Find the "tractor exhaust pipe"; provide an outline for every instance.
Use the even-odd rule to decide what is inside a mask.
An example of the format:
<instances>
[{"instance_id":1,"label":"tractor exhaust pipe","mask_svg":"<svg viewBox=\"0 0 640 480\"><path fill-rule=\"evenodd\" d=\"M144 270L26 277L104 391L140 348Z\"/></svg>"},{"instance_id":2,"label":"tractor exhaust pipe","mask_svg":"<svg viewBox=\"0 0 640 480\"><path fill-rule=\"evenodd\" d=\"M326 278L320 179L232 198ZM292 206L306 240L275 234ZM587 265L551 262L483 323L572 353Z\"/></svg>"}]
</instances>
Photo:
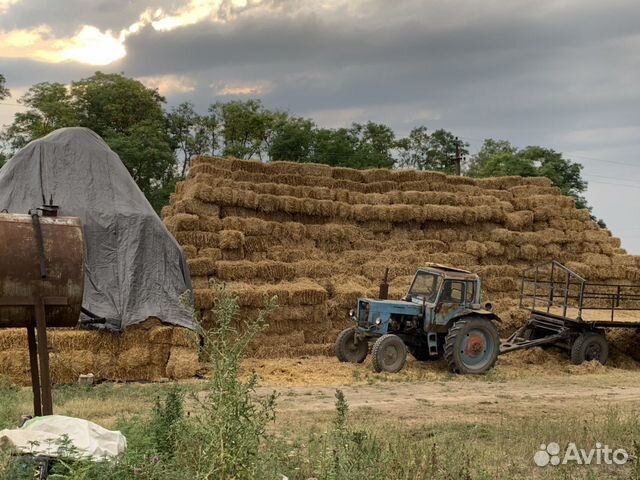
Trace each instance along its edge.
<instances>
[{"instance_id":1,"label":"tractor exhaust pipe","mask_svg":"<svg viewBox=\"0 0 640 480\"><path fill-rule=\"evenodd\" d=\"M388 281L388 274L389 270L388 266L385 270L385 273L384 278L379 288L379 299L385 300L388 299L389 286Z\"/></svg>"}]
</instances>

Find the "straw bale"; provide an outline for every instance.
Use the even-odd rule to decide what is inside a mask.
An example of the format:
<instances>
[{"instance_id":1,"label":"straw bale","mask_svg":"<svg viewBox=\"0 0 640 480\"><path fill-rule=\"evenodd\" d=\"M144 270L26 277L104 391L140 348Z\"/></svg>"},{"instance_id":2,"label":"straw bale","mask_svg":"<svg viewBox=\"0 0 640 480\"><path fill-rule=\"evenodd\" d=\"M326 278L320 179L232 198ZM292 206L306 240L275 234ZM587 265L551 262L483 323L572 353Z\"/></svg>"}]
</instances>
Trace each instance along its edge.
<instances>
[{"instance_id":1,"label":"straw bale","mask_svg":"<svg viewBox=\"0 0 640 480\"><path fill-rule=\"evenodd\" d=\"M636 265L636 257L632 255L623 254L619 254L611 257L612 259L612 263L615 265L621 265L633 267Z\"/></svg>"},{"instance_id":2,"label":"straw bale","mask_svg":"<svg viewBox=\"0 0 640 480\"><path fill-rule=\"evenodd\" d=\"M187 261L189 268L190 274L197 276L207 276L216 274L216 262L212 259L208 257L200 257L193 259L188 259Z\"/></svg>"},{"instance_id":3,"label":"straw bale","mask_svg":"<svg viewBox=\"0 0 640 480\"><path fill-rule=\"evenodd\" d=\"M395 179L394 170L386 169L371 169L362 171L362 176L364 181L368 183L380 182L391 181Z\"/></svg>"},{"instance_id":4,"label":"straw bale","mask_svg":"<svg viewBox=\"0 0 640 480\"><path fill-rule=\"evenodd\" d=\"M470 240L465 242L454 242L449 245L452 251L460 252L469 254L478 258L483 258L488 254L488 250L486 246L482 243L475 241Z\"/></svg>"},{"instance_id":5,"label":"straw bale","mask_svg":"<svg viewBox=\"0 0 640 480\"><path fill-rule=\"evenodd\" d=\"M365 181L365 177L362 171L353 169L340 167L335 167L337 168L332 169L332 176L334 179L345 180L361 183Z\"/></svg>"},{"instance_id":6,"label":"straw bale","mask_svg":"<svg viewBox=\"0 0 640 480\"><path fill-rule=\"evenodd\" d=\"M220 249L218 248L203 248L199 250L199 256L213 260L214 262L220 260L222 257L222 253Z\"/></svg>"},{"instance_id":7,"label":"straw bale","mask_svg":"<svg viewBox=\"0 0 640 480\"><path fill-rule=\"evenodd\" d=\"M523 185L522 185L520 186L515 186L508 189L509 192L515 197L527 197L535 195L561 195L561 192L559 188L552 186Z\"/></svg>"},{"instance_id":8,"label":"straw bale","mask_svg":"<svg viewBox=\"0 0 640 480\"><path fill-rule=\"evenodd\" d=\"M307 163L302 163L304 164L300 164L300 175L314 177L312 176L323 177L332 177L332 171L331 167L327 165Z\"/></svg>"},{"instance_id":9,"label":"straw bale","mask_svg":"<svg viewBox=\"0 0 640 480\"><path fill-rule=\"evenodd\" d=\"M200 362L198 352L196 349L177 346L171 348L166 366L166 374L168 378L175 379L183 379L193 377L204 367Z\"/></svg>"},{"instance_id":10,"label":"straw bale","mask_svg":"<svg viewBox=\"0 0 640 480\"><path fill-rule=\"evenodd\" d=\"M175 239L182 245L191 245L199 249L210 247L217 247L219 244L219 233L207 232L181 231L174 234Z\"/></svg>"},{"instance_id":11,"label":"straw bale","mask_svg":"<svg viewBox=\"0 0 640 480\"><path fill-rule=\"evenodd\" d=\"M498 242L492 241L488 241L483 243L487 251L486 255L491 256L500 256L504 254L505 249L503 245Z\"/></svg>"},{"instance_id":12,"label":"straw bale","mask_svg":"<svg viewBox=\"0 0 640 480\"><path fill-rule=\"evenodd\" d=\"M513 187L534 185L548 187L552 184L548 178L544 177L527 177L527 178L511 176L512 177L495 177L478 179L477 184L483 188L500 190L509 189Z\"/></svg>"},{"instance_id":13,"label":"straw bale","mask_svg":"<svg viewBox=\"0 0 640 480\"><path fill-rule=\"evenodd\" d=\"M361 267L360 271L363 276L372 281L379 282L384 278L385 272L388 268L388 280L390 281L397 277L409 275L415 272L415 266L388 262L378 260L374 260L366 263Z\"/></svg>"},{"instance_id":14,"label":"straw bale","mask_svg":"<svg viewBox=\"0 0 640 480\"><path fill-rule=\"evenodd\" d=\"M213 217L218 217L220 214L220 210L219 206L201 201L197 199L184 199L173 204L173 209L176 213L180 212L202 216Z\"/></svg>"},{"instance_id":15,"label":"straw bale","mask_svg":"<svg viewBox=\"0 0 640 480\"><path fill-rule=\"evenodd\" d=\"M582 255L583 261L587 264L594 267L606 267L612 265L612 261L611 257L605 255L599 254L587 253Z\"/></svg>"},{"instance_id":16,"label":"straw bale","mask_svg":"<svg viewBox=\"0 0 640 480\"><path fill-rule=\"evenodd\" d=\"M525 244L520 247L520 257L527 260L534 261L539 259L539 253L538 249L535 245L529 244Z\"/></svg>"},{"instance_id":17,"label":"straw bale","mask_svg":"<svg viewBox=\"0 0 640 480\"><path fill-rule=\"evenodd\" d=\"M219 234L219 247L224 250L227 249L238 249L243 247L245 239L243 231L231 230L222 230Z\"/></svg>"},{"instance_id":18,"label":"straw bale","mask_svg":"<svg viewBox=\"0 0 640 480\"><path fill-rule=\"evenodd\" d=\"M263 261L255 264L256 268L256 276L262 279L270 281L292 280L296 277L297 267L288 263L275 261Z\"/></svg>"},{"instance_id":19,"label":"straw bale","mask_svg":"<svg viewBox=\"0 0 640 480\"><path fill-rule=\"evenodd\" d=\"M197 257L198 253L198 251L196 247L192 245L183 245L182 248L184 255L188 258L193 258Z\"/></svg>"},{"instance_id":20,"label":"straw bale","mask_svg":"<svg viewBox=\"0 0 640 480\"><path fill-rule=\"evenodd\" d=\"M334 274L340 272L339 265L323 260L302 260L294 263L295 273L295 277L306 277L314 279L329 277Z\"/></svg>"},{"instance_id":21,"label":"straw bale","mask_svg":"<svg viewBox=\"0 0 640 480\"><path fill-rule=\"evenodd\" d=\"M9 350L0 351L0 377L7 377L11 382L29 386L31 377L30 372L29 354L25 343L25 348L16 348Z\"/></svg>"},{"instance_id":22,"label":"straw bale","mask_svg":"<svg viewBox=\"0 0 640 480\"><path fill-rule=\"evenodd\" d=\"M198 217L199 216L185 213L177 213L171 217L165 218L164 222L167 227L172 233L182 231L198 230Z\"/></svg>"},{"instance_id":23,"label":"straw bale","mask_svg":"<svg viewBox=\"0 0 640 480\"><path fill-rule=\"evenodd\" d=\"M446 243L440 240L430 239L425 240L420 240L413 242L415 250L426 253L446 253L449 249Z\"/></svg>"},{"instance_id":24,"label":"straw bale","mask_svg":"<svg viewBox=\"0 0 640 480\"><path fill-rule=\"evenodd\" d=\"M511 230L521 231L526 229L532 226L534 219L534 213L529 210L521 210L516 212L510 213L506 215L506 227Z\"/></svg>"}]
</instances>

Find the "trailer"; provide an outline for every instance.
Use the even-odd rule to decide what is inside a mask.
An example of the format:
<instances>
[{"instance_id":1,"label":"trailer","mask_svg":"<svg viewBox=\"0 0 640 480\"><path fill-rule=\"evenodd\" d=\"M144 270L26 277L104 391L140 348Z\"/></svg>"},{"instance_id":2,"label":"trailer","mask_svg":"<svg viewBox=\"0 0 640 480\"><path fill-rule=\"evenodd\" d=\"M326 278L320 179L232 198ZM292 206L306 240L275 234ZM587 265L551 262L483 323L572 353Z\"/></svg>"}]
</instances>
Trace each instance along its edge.
<instances>
[{"instance_id":1,"label":"trailer","mask_svg":"<svg viewBox=\"0 0 640 480\"><path fill-rule=\"evenodd\" d=\"M605 330L615 328L640 329L640 285L600 283L590 282L558 261L552 261L528 268L522 273L519 307L530 311L530 316L526 323L501 344L499 353L502 354L538 346L554 346L567 350L573 363L580 364L586 361L596 360L605 365L609 351Z\"/></svg>"}]
</instances>

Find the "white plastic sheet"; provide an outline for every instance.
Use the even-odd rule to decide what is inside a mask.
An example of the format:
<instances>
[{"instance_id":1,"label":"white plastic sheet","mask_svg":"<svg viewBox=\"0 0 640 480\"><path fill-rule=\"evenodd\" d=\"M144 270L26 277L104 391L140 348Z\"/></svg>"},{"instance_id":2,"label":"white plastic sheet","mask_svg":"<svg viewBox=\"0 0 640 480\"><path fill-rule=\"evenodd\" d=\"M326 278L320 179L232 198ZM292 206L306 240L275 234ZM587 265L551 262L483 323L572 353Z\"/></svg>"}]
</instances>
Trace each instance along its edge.
<instances>
[{"instance_id":1,"label":"white plastic sheet","mask_svg":"<svg viewBox=\"0 0 640 480\"><path fill-rule=\"evenodd\" d=\"M118 431L110 431L92 422L82 419L57 415L37 417L29 420L20 429L0 430L0 444L9 445L19 453L54 457L72 454L79 457L89 458L96 461L119 455L125 451L127 445L125 436Z\"/></svg>"}]
</instances>

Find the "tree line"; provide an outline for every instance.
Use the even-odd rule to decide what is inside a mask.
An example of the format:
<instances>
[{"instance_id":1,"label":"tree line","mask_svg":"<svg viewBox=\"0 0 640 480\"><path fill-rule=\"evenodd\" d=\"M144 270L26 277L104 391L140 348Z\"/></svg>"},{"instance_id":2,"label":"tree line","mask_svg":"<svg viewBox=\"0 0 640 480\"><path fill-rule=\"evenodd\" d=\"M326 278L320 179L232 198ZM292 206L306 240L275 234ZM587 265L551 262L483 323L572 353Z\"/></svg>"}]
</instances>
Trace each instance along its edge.
<instances>
[{"instance_id":1,"label":"tree line","mask_svg":"<svg viewBox=\"0 0 640 480\"><path fill-rule=\"evenodd\" d=\"M60 83L43 82L33 85L18 101L26 110L15 114L13 122L0 131L0 165L16 151L31 141L62 127L81 126L93 129L118 154L139 186L157 211L166 204L176 182L187 174L191 158L197 155L219 155L264 161L283 160L318 163L362 169L373 168L413 168L455 174L458 158L462 158L462 174L474 177L515 175L548 177L565 194L575 197L580 208L588 206L583 196L588 184L582 178L582 166L563 157L562 153L534 145L519 149L506 140L486 139L478 152L469 156L469 144L458 139L455 134L444 129L431 130L423 125L414 127L407 136L399 138L389 126L376 122L354 123L348 128L322 128L311 119L296 116L284 111L267 109L259 99L216 102L208 106L206 113L199 113L192 103L186 102L171 108L166 108L166 100L158 91L123 75L97 72L92 76L73 82L68 86ZM11 96L0 73L0 101Z\"/></svg>"}]
</instances>

